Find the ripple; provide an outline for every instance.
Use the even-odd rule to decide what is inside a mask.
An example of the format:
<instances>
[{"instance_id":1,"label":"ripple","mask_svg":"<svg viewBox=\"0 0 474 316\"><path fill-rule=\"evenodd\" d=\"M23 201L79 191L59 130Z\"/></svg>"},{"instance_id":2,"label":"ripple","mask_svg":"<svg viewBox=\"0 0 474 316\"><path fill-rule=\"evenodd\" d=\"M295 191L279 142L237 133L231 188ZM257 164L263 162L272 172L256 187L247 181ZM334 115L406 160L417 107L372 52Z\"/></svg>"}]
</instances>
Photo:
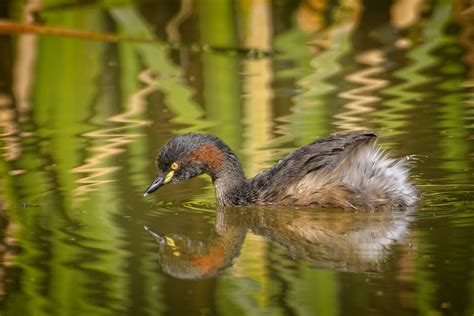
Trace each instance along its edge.
<instances>
[{"instance_id":1,"label":"ripple","mask_svg":"<svg viewBox=\"0 0 474 316\"><path fill-rule=\"evenodd\" d=\"M132 142L137 138L144 136L140 134L127 132L131 129L149 125L151 121L132 118L144 113L145 97L158 89L158 85L154 79L153 72L146 70L139 75L138 79L146 85L131 96L124 112L113 116L106 120L110 122L124 124L124 126L112 128L106 128L97 130L83 134L82 136L96 141L101 140L106 143L98 142L89 149L90 157L86 158L83 164L72 169L72 172L82 175L87 174L76 180L77 186L74 191L74 196L79 197L89 192L94 191L97 186L113 181L112 179L107 179L105 177L121 168L118 166L105 166L112 157L116 156L124 151L124 146Z\"/></svg>"},{"instance_id":2,"label":"ripple","mask_svg":"<svg viewBox=\"0 0 474 316\"><path fill-rule=\"evenodd\" d=\"M371 129L370 126L365 124L366 120L364 117L369 113L374 111L373 104L381 100L381 98L373 95L373 93L387 86L389 81L377 78L385 71L383 64L387 61L381 50L371 50L359 54L355 57L357 62L365 66L364 68L355 72L345 76L345 80L349 82L358 84L359 87L339 93L338 97L352 101L342 106L347 110L334 116L337 120L334 124L343 130L351 131L352 130L366 130Z\"/></svg>"}]
</instances>

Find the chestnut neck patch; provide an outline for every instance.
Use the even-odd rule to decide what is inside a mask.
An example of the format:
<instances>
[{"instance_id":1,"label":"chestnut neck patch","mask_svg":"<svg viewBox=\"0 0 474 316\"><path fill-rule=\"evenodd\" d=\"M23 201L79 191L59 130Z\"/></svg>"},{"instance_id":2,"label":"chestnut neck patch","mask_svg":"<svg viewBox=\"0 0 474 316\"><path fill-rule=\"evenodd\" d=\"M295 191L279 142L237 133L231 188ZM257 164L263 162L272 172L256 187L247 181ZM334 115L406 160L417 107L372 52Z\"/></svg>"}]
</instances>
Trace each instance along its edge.
<instances>
[{"instance_id":1,"label":"chestnut neck patch","mask_svg":"<svg viewBox=\"0 0 474 316\"><path fill-rule=\"evenodd\" d=\"M204 144L198 148L192 153L190 155L187 160L190 161L195 160L200 161L206 163L208 167L212 169L216 169L220 167L224 161L224 157L222 151L221 151L213 145L209 144Z\"/></svg>"}]
</instances>

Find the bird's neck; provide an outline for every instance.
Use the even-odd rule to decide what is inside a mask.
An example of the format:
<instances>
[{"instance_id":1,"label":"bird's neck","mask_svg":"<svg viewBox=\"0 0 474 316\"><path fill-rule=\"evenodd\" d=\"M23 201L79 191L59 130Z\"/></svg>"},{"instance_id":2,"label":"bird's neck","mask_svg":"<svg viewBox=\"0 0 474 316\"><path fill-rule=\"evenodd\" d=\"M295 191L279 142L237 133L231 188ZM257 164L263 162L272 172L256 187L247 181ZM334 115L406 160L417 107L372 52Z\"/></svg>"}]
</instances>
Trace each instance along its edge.
<instances>
[{"instance_id":1,"label":"bird's neck","mask_svg":"<svg viewBox=\"0 0 474 316\"><path fill-rule=\"evenodd\" d=\"M249 182L245 176L241 165L236 155L231 150L226 150L223 154L224 159L220 165L213 168L210 168L209 173L212 179L215 188L217 203L221 206L225 206L244 205L249 203Z\"/></svg>"}]
</instances>

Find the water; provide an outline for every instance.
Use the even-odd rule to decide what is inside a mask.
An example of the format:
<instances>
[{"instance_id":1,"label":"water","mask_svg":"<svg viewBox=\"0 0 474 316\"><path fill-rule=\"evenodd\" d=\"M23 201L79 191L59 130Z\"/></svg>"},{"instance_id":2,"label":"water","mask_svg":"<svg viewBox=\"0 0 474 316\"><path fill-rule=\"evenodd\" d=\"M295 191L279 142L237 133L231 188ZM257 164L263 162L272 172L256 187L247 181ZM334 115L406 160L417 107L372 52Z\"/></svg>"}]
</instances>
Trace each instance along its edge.
<instances>
[{"instance_id":1,"label":"water","mask_svg":"<svg viewBox=\"0 0 474 316\"><path fill-rule=\"evenodd\" d=\"M0 37L0 223L0 314L5 315L467 315L474 315L473 232L474 221L473 124L474 51L472 15L463 1L364 1L342 2L253 1L237 2L213 1L125 1L119 2L50 0L46 1L8 1L0 3L0 16L22 23L34 21L51 29L33 27L30 33L18 33L18 27L5 29ZM183 184L165 187L144 199L142 194L155 175L154 157L158 148L171 136L191 131L218 135L237 152L249 177L273 164L291 150L336 131L371 129L381 134L379 142L396 156L414 155L413 177L424 199L414 210L372 213L300 208L251 207L226 210L216 209L213 186L208 177L200 177ZM143 229L145 225L156 233L156 238ZM92 33L71 34L71 29Z\"/></svg>"}]
</instances>

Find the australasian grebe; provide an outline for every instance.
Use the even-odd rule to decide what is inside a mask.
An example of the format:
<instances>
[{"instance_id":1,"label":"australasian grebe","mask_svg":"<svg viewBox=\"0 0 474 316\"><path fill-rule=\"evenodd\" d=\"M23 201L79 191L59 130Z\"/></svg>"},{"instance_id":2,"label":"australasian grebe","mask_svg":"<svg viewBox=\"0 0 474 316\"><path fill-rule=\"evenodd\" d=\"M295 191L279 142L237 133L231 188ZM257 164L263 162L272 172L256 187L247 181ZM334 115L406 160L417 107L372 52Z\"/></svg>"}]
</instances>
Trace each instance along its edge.
<instances>
[{"instance_id":1,"label":"australasian grebe","mask_svg":"<svg viewBox=\"0 0 474 316\"><path fill-rule=\"evenodd\" d=\"M190 133L173 137L160 149L157 159L158 175L145 192L144 197L165 184L180 182L205 173L211 176L215 188L217 203L222 206L231 206L255 204L292 205L298 206L311 205L325 207L367 209L410 206L416 203L419 198L416 188L409 180L407 158L396 159L388 158L384 152L375 145L376 134L369 132L348 132L334 134L322 139L317 140L292 152L274 166L258 174L253 179L246 179L238 158L230 148L221 140L214 136Z\"/></svg>"}]
</instances>

